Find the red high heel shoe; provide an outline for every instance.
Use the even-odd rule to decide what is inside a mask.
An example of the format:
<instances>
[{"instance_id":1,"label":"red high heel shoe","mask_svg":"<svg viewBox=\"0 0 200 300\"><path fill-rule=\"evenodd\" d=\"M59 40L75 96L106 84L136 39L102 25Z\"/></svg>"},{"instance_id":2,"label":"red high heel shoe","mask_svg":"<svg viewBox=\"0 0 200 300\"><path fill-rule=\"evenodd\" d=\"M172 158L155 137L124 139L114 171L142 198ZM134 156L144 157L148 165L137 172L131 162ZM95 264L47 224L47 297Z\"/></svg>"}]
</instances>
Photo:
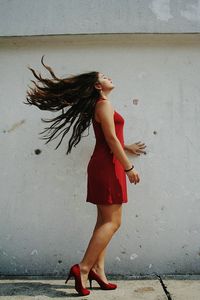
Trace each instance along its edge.
<instances>
[{"instance_id":1,"label":"red high heel shoe","mask_svg":"<svg viewBox=\"0 0 200 300\"><path fill-rule=\"evenodd\" d=\"M100 286L102 288L100 289L107 290L112 290L117 288L117 285L116 284L108 283L108 284L103 281L98 275L97 273L96 273L91 269L89 273L88 278L90 282L90 288L92 288L92 280L96 280Z\"/></svg>"},{"instance_id":2,"label":"red high heel shoe","mask_svg":"<svg viewBox=\"0 0 200 300\"><path fill-rule=\"evenodd\" d=\"M84 296L89 295L90 293L90 291L82 286L81 278L80 273L80 268L78 264L76 264L72 266L69 273L68 277L65 282L65 284L67 283L70 278L70 277L74 277L75 279L75 288L79 295Z\"/></svg>"}]
</instances>

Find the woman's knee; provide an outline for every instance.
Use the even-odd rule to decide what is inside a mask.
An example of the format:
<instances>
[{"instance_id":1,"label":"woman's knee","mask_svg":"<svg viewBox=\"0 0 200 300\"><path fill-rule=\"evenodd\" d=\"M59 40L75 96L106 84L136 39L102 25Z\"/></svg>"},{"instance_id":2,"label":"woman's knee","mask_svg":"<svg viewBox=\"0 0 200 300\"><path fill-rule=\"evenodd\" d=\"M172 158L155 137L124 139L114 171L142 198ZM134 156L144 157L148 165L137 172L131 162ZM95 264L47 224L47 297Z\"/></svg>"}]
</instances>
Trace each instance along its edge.
<instances>
[{"instance_id":1,"label":"woman's knee","mask_svg":"<svg viewBox=\"0 0 200 300\"><path fill-rule=\"evenodd\" d=\"M114 220L113 221L114 227L116 232L118 230L121 225L121 217L118 218Z\"/></svg>"},{"instance_id":2,"label":"woman's knee","mask_svg":"<svg viewBox=\"0 0 200 300\"><path fill-rule=\"evenodd\" d=\"M102 223L103 224L101 225L106 227L106 232L112 233L112 234L116 232L119 228L119 223L114 221L106 221Z\"/></svg>"},{"instance_id":3,"label":"woman's knee","mask_svg":"<svg viewBox=\"0 0 200 300\"><path fill-rule=\"evenodd\" d=\"M117 231L121 225L121 215L122 209L121 205L114 205L110 206L99 206L99 208L98 208L101 215L102 224L103 223L109 223L111 226L113 230L113 231Z\"/></svg>"}]
</instances>

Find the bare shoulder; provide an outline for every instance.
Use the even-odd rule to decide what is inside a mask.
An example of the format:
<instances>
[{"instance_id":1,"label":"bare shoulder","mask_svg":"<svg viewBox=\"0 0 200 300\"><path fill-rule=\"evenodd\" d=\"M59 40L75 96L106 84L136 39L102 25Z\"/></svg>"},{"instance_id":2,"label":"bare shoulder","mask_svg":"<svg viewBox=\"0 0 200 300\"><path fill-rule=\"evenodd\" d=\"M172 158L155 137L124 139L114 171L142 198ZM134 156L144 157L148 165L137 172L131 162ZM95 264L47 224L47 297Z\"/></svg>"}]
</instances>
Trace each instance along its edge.
<instances>
[{"instance_id":1,"label":"bare shoulder","mask_svg":"<svg viewBox=\"0 0 200 300\"><path fill-rule=\"evenodd\" d=\"M113 106L112 105L110 101L108 100L101 100L97 102L96 106L96 110L97 112L102 111L107 111L114 112Z\"/></svg>"},{"instance_id":2,"label":"bare shoulder","mask_svg":"<svg viewBox=\"0 0 200 300\"><path fill-rule=\"evenodd\" d=\"M114 110L110 101L108 100L101 100L103 101L98 101L96 105L95 112L95 117L96 121L102 123L102 122L105 118L108 119L106 118L111 118L114 114Z\"/></svg>"}]
</instances>

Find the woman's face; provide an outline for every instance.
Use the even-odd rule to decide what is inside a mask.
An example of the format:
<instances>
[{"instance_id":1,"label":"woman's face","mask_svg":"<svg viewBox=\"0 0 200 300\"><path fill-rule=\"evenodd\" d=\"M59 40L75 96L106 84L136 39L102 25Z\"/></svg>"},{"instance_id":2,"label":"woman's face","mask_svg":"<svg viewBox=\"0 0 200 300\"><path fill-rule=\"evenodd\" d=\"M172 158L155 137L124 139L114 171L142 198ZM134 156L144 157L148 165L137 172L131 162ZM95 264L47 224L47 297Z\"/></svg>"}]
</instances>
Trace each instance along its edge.
<instances>
[{"instance_id":1,"label":"woman's face","mask_svg":"<svg viewBox=\"0 0 200 300\"><path fill-rule=\"evenodd\" d=\"M111 78L110 78L102 73L99 73L99 82L97 84L97 88L99 88L103 90L101 91L111 90L115 87L114 86L112 82Z\"/></svg>"}]
</instances>

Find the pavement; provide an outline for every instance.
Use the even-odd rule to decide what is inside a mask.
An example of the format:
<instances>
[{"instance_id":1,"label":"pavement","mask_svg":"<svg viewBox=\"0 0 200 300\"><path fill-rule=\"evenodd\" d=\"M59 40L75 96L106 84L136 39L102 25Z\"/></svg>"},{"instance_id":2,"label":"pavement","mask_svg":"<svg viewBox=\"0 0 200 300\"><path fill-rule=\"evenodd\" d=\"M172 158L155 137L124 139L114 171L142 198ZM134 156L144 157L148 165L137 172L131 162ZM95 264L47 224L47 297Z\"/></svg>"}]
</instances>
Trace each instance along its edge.
<instances>
[{"instance_id":1,"label":"pavement","mask_svg":"<svg viewBox=\"0 0 200 300\"><path fill-rule=\"evenodd\" d=\"M73 299L77 297L80 299L102 300L116 300L120 299L131 300L185 300L200 300L200 280L186 280L164 279L159 278L154 280L149 279L147 280L110 280L110 282L116 283L118 286L116 290L109 291L101 290L97 282L93 281L93 286L90 290L90 295L86 296L79 296L74 288L74 279L70 279L66 285L64 279L58 279L54 280L50 279L35 279L31 280L27 279L0 279L0 299L5 300L9 299L16 300L42 300L51 299L51 300Z\"/></svg>"}]
</instances>

